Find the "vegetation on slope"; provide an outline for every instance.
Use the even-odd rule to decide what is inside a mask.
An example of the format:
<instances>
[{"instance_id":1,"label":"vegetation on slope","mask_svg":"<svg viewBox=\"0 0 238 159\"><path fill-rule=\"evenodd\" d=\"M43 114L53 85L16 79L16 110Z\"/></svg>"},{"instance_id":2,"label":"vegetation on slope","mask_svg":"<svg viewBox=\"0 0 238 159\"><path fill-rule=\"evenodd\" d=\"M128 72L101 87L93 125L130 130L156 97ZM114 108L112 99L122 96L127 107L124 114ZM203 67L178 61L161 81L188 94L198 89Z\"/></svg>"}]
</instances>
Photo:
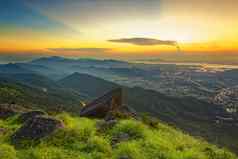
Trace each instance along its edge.
<instances>
[{"instance_id":1,"label":"vegetation on slope","mask_svg":"<svg viewBox=\"0 0 238 159\"><path fill-rule=\"evenodd\" d=\"M238 154L237 147L238 139L237 135L238 131L237 127L231 126L227 126L219 125L215 124L214 120L217 115L222 114L226 114L223 108L219 106L203 101L197 99L192 97L180 97L182 98L168 96L152 90L148 90L138 87L128 88L130 87L124 87L108 81L104 80L100 78L84 74L76 73L72 75L63 79L60 82L64 87L68 87L83 94L91 99L101 96L103 93L108 91L114 88L121 87L123 88L124 104L128 105L134 109L139 113L148 113L156 117L165 122L173 125L189 133L194 136L200 136L206 139L207 141L217 145L224 146L230 149Z\"/></svg>"},{"instance_id":2,"label":"vegetation on slope","mask_svg":"<svg viewBox=\"0 0 238 159\"><path fill-rule=\"evenodd\" d=\"M87 74L75 73L62 79L58 82L61 85L66 88L69 88L82 93L88 98L85 99L91 99L91 100L104 94L111 90L120 87L114 83L89 75ZM89 85L90 83L90 87Z\"/></svg>"},{"instance_id":3,"label":"vegetation on slope","mask_svg":"<svg viewBox=\"0 0 238 159\"><path fill-rule=\"evenodd\" d=\"M14 103L28 107L37 109L40 108L48 112L62 111L62 110L76 114L79 114L81 107L81 101L83 100L87 102L97 97L114 88L120 86L111 82L95 77L89 75L76 73L61 80L57 83L43 76L30 73L26 74L1 74L0 81L0 103L7 103L9 104ZM132 88L123 87L124 89L124 100L126 104L134 108L139 113L144 113L146 112L159 118L162 120L188 132L194 136L202 136L209 142L218 145L226 147L237 153L237 144L238 140L237 135L238 129L235 127L226 127L214 125L214 117L218 107L202 101L192 98L175 98L164 95L154 91L142 89L138 87Z\"/></svg>"},{"instance_id":4,"label":"vegetation on slope","mask_svg":"<svg viewBox=\"0 0 238 159\"><path fill-rule=\"evenodd\" d=\"M81 100L83 98L80 93L67 89L61 87L56 85L53 85L51 81L46 78L42 80L37 80L39 79L35 77L43 78L40 76L36 76L28 74L28 76L14 75L14 78L5 77L1 76L0 79L0 104L5 104L5 103L9 104L14 103L28 107L40 108L49 111L60 111L62 108L66 111L74 112L78 113L82 105Z\"/></svg>"},{"instance_id":5,"label":"vegetation on slope","mask_svg":"<svg viewBox=\"0 0 238 159\"><path fill-rule=\"evenodd\" d=\"M0 120L0 125L2 132L0 129L0 158L3 159L108 159L123 159L121 158L130 159L236 159L236 156L229 152L223 149L220 149L201 140L195 139L177 130L159 122L153 128L139 121L131 119L125 119L119 120L116 124L111 127L106 127L101 124L103 121L78 117L74 117L66 113L62 113L54 117L64 121L65 127L54 132L54 133L38 142L27 141L19 147L14 147L10 141L10 137L21 125L18 121L16 116L9 118L6 120Z\"/></svg>"}]
</instances>

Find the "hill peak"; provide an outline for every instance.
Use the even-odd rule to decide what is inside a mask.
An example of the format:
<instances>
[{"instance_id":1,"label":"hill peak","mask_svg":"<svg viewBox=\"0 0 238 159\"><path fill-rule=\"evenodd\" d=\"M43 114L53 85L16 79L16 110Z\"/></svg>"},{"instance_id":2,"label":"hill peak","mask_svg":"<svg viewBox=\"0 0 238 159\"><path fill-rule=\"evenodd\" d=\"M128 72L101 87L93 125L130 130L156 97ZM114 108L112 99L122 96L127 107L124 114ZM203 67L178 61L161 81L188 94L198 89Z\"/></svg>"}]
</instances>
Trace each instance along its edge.
<instances>
[{"instance_id":1,"label":"hill peak","mask_svg":"<svg viewBox=\"0 0 238 159\"><path fill-rule=\"evenodd\" d=\"M29 63L33 63L48 62L58 62L68 60L66 58L58 56L53 56L49 57L44 57L37 59L34 60Z\"/></svg>"},{"instance_id":2,"label":"hill peak","mask_svg":"<svg viewBox=\"0 0 238 159\"><path fill-rule=\"evenodd\" d=\"M84 77L96 79L100 80L104 80L102 79L97 77L86 73L73 72L75 73L73 73L65 78L70 77L79 77L83 78Z\"/></svg>"},{"instance_id":3,"label":"hill peak","mask_svg":"<svg viewBox=\"0 0 238 159\"><path fill-rule=\"evenodd\" d=\"M0 65L0 73L5 73L9 74L14 73L14 74L19 73L32 73L34 72L22 67L18 64L14 63L7 63L9 64Z\"/></svg>"},{"instance_id":4,"label":"hill peak","mask_svg":"<svg viewBox=\"0 0 238 159\"><path fill-rule=\"evenodd\" d=\"M86 93L90 98L91 99L98 97L113 89L118 87L118 85L100 78L92 76L88 74L76 73L78 72L76 72L64 78L59 81L60 84L67 88L69 88L82 92Z\"/></svg>"}]
</instances>

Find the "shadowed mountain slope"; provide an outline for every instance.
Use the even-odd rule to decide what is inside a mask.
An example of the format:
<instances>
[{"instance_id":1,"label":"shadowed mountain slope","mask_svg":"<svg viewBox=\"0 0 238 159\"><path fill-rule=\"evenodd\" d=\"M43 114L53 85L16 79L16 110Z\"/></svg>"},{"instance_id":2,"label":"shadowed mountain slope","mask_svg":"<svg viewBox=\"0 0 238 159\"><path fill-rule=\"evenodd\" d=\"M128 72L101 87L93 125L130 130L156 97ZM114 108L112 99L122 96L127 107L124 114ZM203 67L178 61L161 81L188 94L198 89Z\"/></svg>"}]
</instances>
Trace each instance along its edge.
<instances>
[{"instance_id":1,"label":"shadowed mountain slope","mask_svg":"<svg viewBox=\"0 0 238 159\"><path fill-rule=\"evenodd\" d=\"M38 107L42 108L46 110L60 111L64 109L68 111L74 111L79 112L80 108L82 105L81 101L83 97L79 93L66 88L62 87L46 77L34 74L1 74L0 79L0 103L14 103L23 105L27 107L33 107L37 108Z\"/></svg>"},{"instance_id":2,"label":"shadowed mountain slope","mask_svg":"<svg viewBox=\"0 0 238 159\"><path fill-rule=\"evenodd\" d=\"M87 99L93 99L96 97L98 97L113 89L118 87L118 85L111 82L109 82L100 78L99 78L85 74L77 73L75 73L59 81L58 83L62 85L63 87L70 88L77 91L82 93L83 94L89 98Z\"/></svg>"}]
</instances>

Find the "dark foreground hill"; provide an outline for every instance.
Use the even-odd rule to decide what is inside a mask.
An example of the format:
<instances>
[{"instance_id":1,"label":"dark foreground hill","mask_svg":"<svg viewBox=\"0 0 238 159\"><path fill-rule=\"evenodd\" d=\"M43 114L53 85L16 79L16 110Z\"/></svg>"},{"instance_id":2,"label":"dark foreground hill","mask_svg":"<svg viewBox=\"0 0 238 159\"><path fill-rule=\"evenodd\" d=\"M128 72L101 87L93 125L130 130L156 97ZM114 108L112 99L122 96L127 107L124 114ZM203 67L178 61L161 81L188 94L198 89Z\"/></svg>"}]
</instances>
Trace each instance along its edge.
<instances>
[{"instance_id":1,"label":"dark foreground hill","mask_svg":"<svg viewBox=\"0 0 238 159\"><path fill-rule=\"evenodd\" d=\"M0 158L3 159L235 159L238 157L226 150L218 148L204 141L196 139L159 121L151 127L147 124L146 120L140 121L130 118L107 121L97 119L83 118L70 115L66 113L61 113L54 116L48 116L46 113L37 111L27 113L23 112L10 116L6 119L0 119Z\"/></svg>"}]
</instances>

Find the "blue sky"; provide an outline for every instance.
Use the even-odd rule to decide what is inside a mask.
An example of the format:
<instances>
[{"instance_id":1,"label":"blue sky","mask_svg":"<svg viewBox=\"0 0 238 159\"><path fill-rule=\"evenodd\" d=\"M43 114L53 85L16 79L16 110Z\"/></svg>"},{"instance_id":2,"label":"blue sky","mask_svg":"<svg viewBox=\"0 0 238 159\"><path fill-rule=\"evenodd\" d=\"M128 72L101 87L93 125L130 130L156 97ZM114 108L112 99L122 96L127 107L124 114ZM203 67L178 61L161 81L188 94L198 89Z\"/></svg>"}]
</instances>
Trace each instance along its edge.
<instances>
[{"instance_id":1,"label":"blue sky","mask_svg":"<svg viewBox=\"0 0 238 159\"><path fill-rule=\"evenodd\" d=\"M42 14L38 11L32 8L28 4L25 0L1 0L0 3L0 25L3 26L18 28L19 27L23 28L40 29L40 30L47 29L45 30L51 29L64 28L65 26L59 22L53 20L46 16Z\"/></svg>"},{"instance_id":2,"label":"blue sky","mask_svg":"<svg viewBox=\"0 0 238 159\"><path fill-rule=\"evenodd\" d=\"M178 50L173 46L178 44L182 51L188 54L219 54L232 56L237 55L238 45L238 20L238 12L237 8L238 4L238 0L151 0L0 0L0 54L9 53L27 53L32 54L36 53L71 56L112 57L119 57L123 56L126 58L133 56L158 56L163 53L174 53L175 56ZM138 39L144 41L143 45L138 45ZM153 45L149 45L148 41L154 41ZM97 52L94 50L106 50Z\"/></svg>"}]
</instances>

